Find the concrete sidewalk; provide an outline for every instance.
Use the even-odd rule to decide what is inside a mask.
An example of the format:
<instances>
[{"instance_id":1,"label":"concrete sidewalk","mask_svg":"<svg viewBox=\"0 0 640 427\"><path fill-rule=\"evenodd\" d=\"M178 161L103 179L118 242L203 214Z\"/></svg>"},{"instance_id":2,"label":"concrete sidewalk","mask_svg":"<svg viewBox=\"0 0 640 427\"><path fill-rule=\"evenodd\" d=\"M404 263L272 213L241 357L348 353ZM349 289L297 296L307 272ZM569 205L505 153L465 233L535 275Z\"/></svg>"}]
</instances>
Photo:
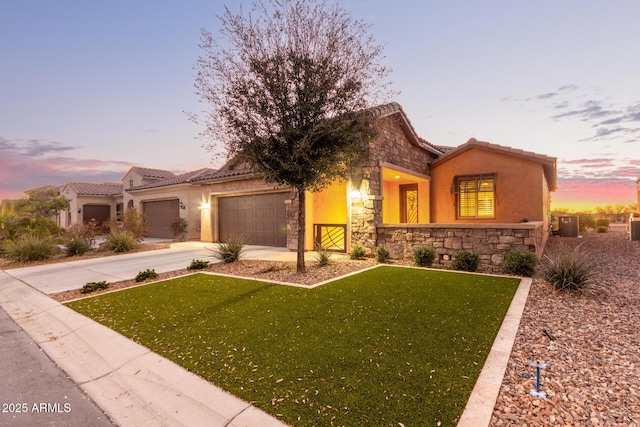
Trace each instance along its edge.
<instances>
[{"instance_id":1,"label":"concrete sidewalk","mask_svg":"<svg viewBox=\"0 0 640 427\"><path fill-rule=\"evenodd\" d=\"M284 424L256 408L140 345L56 302L40 292L0 270L0 305L46 353L70 379L77 383L118 426L222 426L238 427L263 426L283 426ZM39 424L36 420L29 419L26 424Z\"/></svg>"}]
</instances>

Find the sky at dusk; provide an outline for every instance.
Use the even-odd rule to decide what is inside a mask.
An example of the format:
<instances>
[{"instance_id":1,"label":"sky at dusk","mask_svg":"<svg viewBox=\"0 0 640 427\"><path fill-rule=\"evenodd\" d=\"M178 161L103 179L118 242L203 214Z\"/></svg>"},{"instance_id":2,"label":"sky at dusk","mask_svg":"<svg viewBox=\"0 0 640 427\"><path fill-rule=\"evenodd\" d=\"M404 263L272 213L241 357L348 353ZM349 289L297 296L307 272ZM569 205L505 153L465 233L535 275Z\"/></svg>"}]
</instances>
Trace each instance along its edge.
<instances>
[{"instance_id":1,"label":"sky at dusk","mask_svg":"<svg viewBox=\"0 0 640 427\"><path fill-rule=\"evenodd\" d=\"M385 47L385 64L394 70L390 76L399 101L420 136L435 144L457 146L473 138L558 158L558 190L552 194L553 208L591 209L597 205L636 203L636 180L640 175L640 34L637 22L640 12L640 2L633 0L612 2L581 0L521 2L509 1L438 1L404 2L344 0L339 3L356 18L370 23L374 39ZM199 54L200 28L216 33L225 3L219 0L149 1L22 0L0 2L0 58L0 199L20 196L25 189L68 181L117 182L134 165L181 172L215 166L197 138L199 127L188 121L185 111L199 112L202 108L193 89L195 63ZM232 10L237 10L238 2L226 1Z\"/></svg>"}]
</instances>

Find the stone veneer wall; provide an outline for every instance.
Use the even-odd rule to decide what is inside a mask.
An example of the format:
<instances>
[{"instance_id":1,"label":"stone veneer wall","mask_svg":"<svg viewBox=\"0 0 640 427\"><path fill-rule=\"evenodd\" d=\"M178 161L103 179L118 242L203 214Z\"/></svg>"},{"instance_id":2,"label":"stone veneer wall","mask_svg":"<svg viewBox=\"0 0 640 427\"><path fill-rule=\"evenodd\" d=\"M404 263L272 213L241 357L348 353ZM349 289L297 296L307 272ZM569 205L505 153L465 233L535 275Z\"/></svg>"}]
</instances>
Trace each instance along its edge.
<instances>
[{"instance_id":1,"label":"stone veneer wall","mask_svg":"<svg viewBox=\"0 0 640 427\"><path fill-rule=\"evenodd\" d=\"M543 222L530 222L519 224L406 224L382 225L377 227L378 245L384 245L389 251L393 259L411 258L413 246L425 245L434 247L438 256L436 263L449 264L454 255L461 250L471 250L478 253L481 265L496 266L502 266L506 253L513 249L533 251L540 257L549 234L544 231Z\"/></svg>"},{"instance_id":2,"label":"stone veneer wall","mask_svg":"<svg viewBox=\"0 0 640 427\"><path fill-rule=\"evenodd\" d=\"M413 145L408 139L398 117L394 115L378 119L376 126L378 134L369 144L370 158L368 164L359 171L352 174L352 182L355 189L360 191L362 200L352 205L350 222L351 236L351 245L360 244L366 247L369 251L375 252L376 241L378 240L376 224L382 224L382 190L383 182L382 173L383 165L395 165L402 168L425 176L429 175L428 165L436 156L423 148Z\"/></svg>"}]
</instances>

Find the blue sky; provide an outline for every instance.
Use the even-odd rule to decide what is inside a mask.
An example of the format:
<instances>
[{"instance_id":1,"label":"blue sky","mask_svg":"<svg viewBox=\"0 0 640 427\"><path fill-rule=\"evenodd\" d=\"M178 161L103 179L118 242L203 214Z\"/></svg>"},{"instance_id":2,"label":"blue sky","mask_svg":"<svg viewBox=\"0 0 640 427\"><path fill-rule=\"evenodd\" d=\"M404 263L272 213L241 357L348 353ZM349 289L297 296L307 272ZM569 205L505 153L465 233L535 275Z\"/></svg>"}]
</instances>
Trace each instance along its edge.
<instances>
[{"instance_id":1,"label":"blue sky","mask_svg":"<svg viewBox=\"0 0 640 427\"><path fill-rule=\"evenodd\" d=\"M637 28L640 1L445 1L401 2L347 0L340 3L352 16L369 22L376 41L385 46L385 64L392 68L393 88L401 93L397 97L420 136L436 144L457 146L472 138L558 157L559 189L553 196L554 207L571 206L579 202L595 205L635 202L636 179L640 176L640 33ZM181 172L211 166L209 156L196 137L200 129L188 120L184 112L201 110L193 88L193 66L200 52L198 45L201 27L216 33L224 2L199 0L169 1L68 1L25 0L0 2L0 54L0 198L12 197L29 188L68 181L118 181L132 164ZM233 10L239 2L227 2Z\"/></svg>"}]
</instances>

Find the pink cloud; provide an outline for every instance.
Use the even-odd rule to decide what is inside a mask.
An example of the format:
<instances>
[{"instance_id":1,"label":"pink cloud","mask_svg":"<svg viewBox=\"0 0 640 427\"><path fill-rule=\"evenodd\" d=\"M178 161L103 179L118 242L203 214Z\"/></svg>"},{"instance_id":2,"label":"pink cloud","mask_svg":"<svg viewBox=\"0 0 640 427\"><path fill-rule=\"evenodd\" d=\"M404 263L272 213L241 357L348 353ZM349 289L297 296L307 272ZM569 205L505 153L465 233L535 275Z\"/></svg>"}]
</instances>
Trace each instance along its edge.
<instances>
[{"instance_id":1,"label":"pink cloud","mask_svg":"<svg viewBox=\"0 0 640 427\"><path fill-rule=\"evenodd\" d=\"M25 190L46 185L58 185L68 181L107 182L119 182L123 175L133 164L128 162L91 159L80 159L68 156L47 157L48 154L54 154L73 151L74 147L63 147L56 150L56 143L43 143L35 144L31 141L19 141L0 139L0 199L20 198ZM34 147L38 148L38 155L34 155Z\"/></svg>"},{"instance_id":2,"label":"pink cloud","mask_svg":"<svg viewBox=\"0 0 640 427\"><path fill-rule=\"evenodd\" d=\"M606 159L603 158L599 159L583 159L563 161L563 164L573 165L577 165L585 167L601 167L610 166L614 164L613 159Z\"/></svg>"}]
</instances>

